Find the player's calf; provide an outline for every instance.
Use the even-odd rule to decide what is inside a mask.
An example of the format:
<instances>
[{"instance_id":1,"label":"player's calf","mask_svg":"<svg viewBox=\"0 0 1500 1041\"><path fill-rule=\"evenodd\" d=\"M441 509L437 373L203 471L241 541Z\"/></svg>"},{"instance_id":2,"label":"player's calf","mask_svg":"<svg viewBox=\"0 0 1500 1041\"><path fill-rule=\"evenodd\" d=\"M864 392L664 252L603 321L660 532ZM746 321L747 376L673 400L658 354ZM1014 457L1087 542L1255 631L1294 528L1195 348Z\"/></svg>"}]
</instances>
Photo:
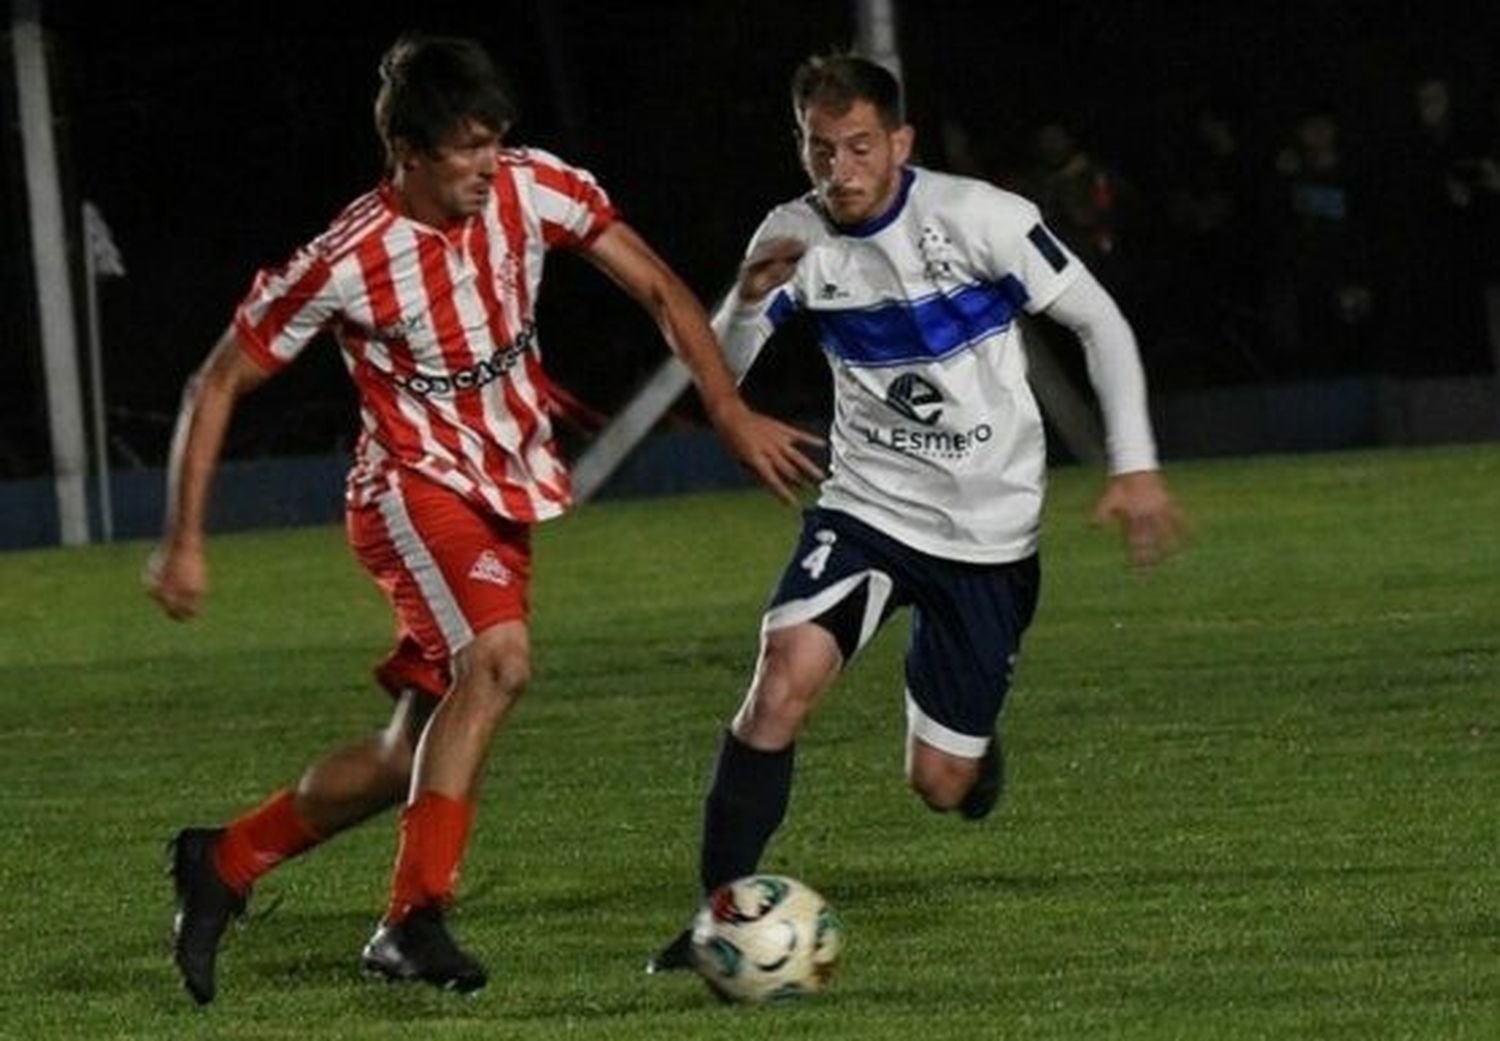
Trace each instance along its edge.
<instances>
[{"instance_id":1,"label":"player's calf","mask_svg":"<svg viewBox=\"0 0 1500 1041\"><path fill-rule=\"evenodd\" d=\"M958 805L959 812L966 819L974 821L982 820L991 813L1004 789L1005 776L1003 748L997 732L979 762L979 772L970 788Z\"/></svg>"}]
</instances>

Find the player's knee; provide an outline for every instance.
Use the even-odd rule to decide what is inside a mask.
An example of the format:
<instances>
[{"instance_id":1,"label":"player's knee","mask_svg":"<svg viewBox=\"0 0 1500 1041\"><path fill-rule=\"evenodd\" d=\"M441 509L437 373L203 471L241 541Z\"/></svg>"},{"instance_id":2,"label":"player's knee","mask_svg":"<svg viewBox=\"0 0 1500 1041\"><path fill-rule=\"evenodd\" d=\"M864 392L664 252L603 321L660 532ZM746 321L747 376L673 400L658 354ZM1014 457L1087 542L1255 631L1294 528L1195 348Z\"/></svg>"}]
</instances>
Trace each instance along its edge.
<instances>
[{"instance_id":1,"label":"player's knee","mask_svg":"<svg viewBox=\"0 0 1500 1041\"><path fill-rule=\"evenodd\" d=\"M502 712L517 700L529 684L531 673L529 647L524 631L505 631L489 630L478 638L455 659L455 683L448 697L456 697L483 709Z\"/></svg>"},{"instance_id":2,"label":"player's knee","mask_svg":"<svg viewBox=\"0 0 1500 1041\"><path fill-rule=\"evenodd\" d=\"M460 680L456 686L464 686L469 697L502 706L508 706L521 696L530 681L530 668L529 657L510 654L480 657L471 673Z\"/></svg>"},{"instance_id":3,"label":"player's knee","mask_svg":"<svg viewBox=\"0 0 1500 1041\"><path fill-rule=\"evenodd\" d=\"M949 759L917 762L908 767L907 783L929 808L937 812L946 812L957 807L972 786L977 775L977 761Z\"/></svg>"}]
</instances>

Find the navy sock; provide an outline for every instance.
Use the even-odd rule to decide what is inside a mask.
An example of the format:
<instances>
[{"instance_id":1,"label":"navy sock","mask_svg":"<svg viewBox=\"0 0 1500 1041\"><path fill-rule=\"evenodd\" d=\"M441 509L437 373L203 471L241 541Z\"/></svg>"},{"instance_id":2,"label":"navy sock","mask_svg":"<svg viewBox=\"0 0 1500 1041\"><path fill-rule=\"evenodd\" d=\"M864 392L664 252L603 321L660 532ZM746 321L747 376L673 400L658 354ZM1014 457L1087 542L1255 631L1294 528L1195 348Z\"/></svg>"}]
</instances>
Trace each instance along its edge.
<instances>
[{"instance_id":1,"label":"navy sock","mask_svg":"<svg viewBox=\"0 0 1500 1041\"><path fill-rule=\"evenodd\" d=\"M740 741L729 729L722 736L713 777L705 802L699 877L706 894L727 882L754 872L770 839L784 818L790 798L795 743L775 752L759 751Z\"/></svg>"}]
</instances>

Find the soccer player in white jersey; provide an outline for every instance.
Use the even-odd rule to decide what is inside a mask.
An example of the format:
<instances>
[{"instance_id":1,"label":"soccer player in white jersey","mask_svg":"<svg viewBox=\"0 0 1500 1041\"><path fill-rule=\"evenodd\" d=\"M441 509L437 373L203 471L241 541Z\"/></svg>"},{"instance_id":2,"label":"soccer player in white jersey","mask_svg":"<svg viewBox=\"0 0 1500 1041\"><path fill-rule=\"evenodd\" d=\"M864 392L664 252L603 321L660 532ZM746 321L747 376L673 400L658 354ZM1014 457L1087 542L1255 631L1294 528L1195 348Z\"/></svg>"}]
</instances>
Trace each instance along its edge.
<instances>
[{"instance_id":1,"label":"soccer player in white jersey","mask_svg":"<svg viewBox=\"0 0 1500 1041\"><path fill-rule=\"evenodd\" d=\"M977 820L989 815L1004 782L997 724L1014 661L1039 593L1037 546L1045 463L1042 421L1027 384L1018 317L1043 311L1079 334L1106 421L1111 475L1097 514L1122 520L1131 559L1145 565L1172 550L1183 521L1158 471L1141 368L1132 331L1105 290L1045 228L1033 203L985 183L908 166L914 132L903 120L899 83L886 69L856 56L837 55L807 60L793 76L792 99L810 194L772 210L752 240L735 289L713 320L731 362L743 372L779 322L795 311L809 315L834 375L829 474L763 619L760 654L748 692L721 741L704 809L699 881L705 893L754 870L788 806L796 740L806 716L848 661L897 607L912 607L912 631L905 664L906 778L928 807ZM650 972L689 967L693 955L684 932L650 959Z\"/></svg>"},{"instance_id":2,"label":"soccer player in white jersey","mask_svg":"<svg viewBox=\"0 0 1500 1041\"><path fill-rule=\"evenodd\" d=\"M692 371L710 417L737 457L789 503L793 485L820 475L799 444L817 440L747 408L699 304L683 283L622 220L591 175L541 151L502 147L514 105L496 69L476 42L460 39L404 37L383 57L375 120L387 152L387 176L282 267L259 273L228 329L186 389L172 451L166 535L147 572L150 592L174 619L197 614L207 588L203 527L210 481L236 400L288 364L321 328L333 331L359 394L362 428L347 486L347 529L357 557L391 600L398 643L376 674L396 706L385 732L331 752L263 804L220 828L186 828L174 838L171 866L179 905L174 957L188 991L202 1004L214 998L216 951L228 919L243 912L252 882L272 867L388 807L404 803L389 906L361 958L368 971L466 992L485 985L485 969L455 944L445 925L489 744L528 680L529 529L569 505L569 481L553 441L533 315L546 250L578 250L642 304Z\"/></svg>"}]
</instances>

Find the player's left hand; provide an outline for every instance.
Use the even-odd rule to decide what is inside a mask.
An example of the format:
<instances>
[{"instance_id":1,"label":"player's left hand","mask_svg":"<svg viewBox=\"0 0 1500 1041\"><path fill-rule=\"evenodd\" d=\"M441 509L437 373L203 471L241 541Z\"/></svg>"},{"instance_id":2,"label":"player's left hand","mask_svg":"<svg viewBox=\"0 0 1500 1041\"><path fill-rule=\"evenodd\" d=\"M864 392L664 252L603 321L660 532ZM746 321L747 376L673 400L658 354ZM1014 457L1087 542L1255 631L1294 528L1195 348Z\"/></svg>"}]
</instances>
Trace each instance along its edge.
<instances>
[{"instance_id":1,"label":"player's left hand","mask_svg":"<svg viewBox=\"0 0 1500 1041\"><path fill-rule=\"evenodd\" d=\"M1134 566L1151 566L1176 552L1186 537L1188 525L1185 515L1172 498L1159 471L1139 471L1113 476L1096 506L1092 517L1100 524L1115 519L1121 524L1130 561Z\"/></svg>"},{"instance_id":2,"label":"player's left hand","mask_svg":"<svg viewBox=\"0 0 1500 1041\"><path fill-rule=\"evenodd\" d=\"M802 446L821 447L824 443L821 438L751 409L738 397L710 411L710 417L720 435L737 458L771 491L786 504L793 506L798 504L794 489L799 486L818 483L824 476L821 468L804 453Z\"/></svg>"}]
</instances>

